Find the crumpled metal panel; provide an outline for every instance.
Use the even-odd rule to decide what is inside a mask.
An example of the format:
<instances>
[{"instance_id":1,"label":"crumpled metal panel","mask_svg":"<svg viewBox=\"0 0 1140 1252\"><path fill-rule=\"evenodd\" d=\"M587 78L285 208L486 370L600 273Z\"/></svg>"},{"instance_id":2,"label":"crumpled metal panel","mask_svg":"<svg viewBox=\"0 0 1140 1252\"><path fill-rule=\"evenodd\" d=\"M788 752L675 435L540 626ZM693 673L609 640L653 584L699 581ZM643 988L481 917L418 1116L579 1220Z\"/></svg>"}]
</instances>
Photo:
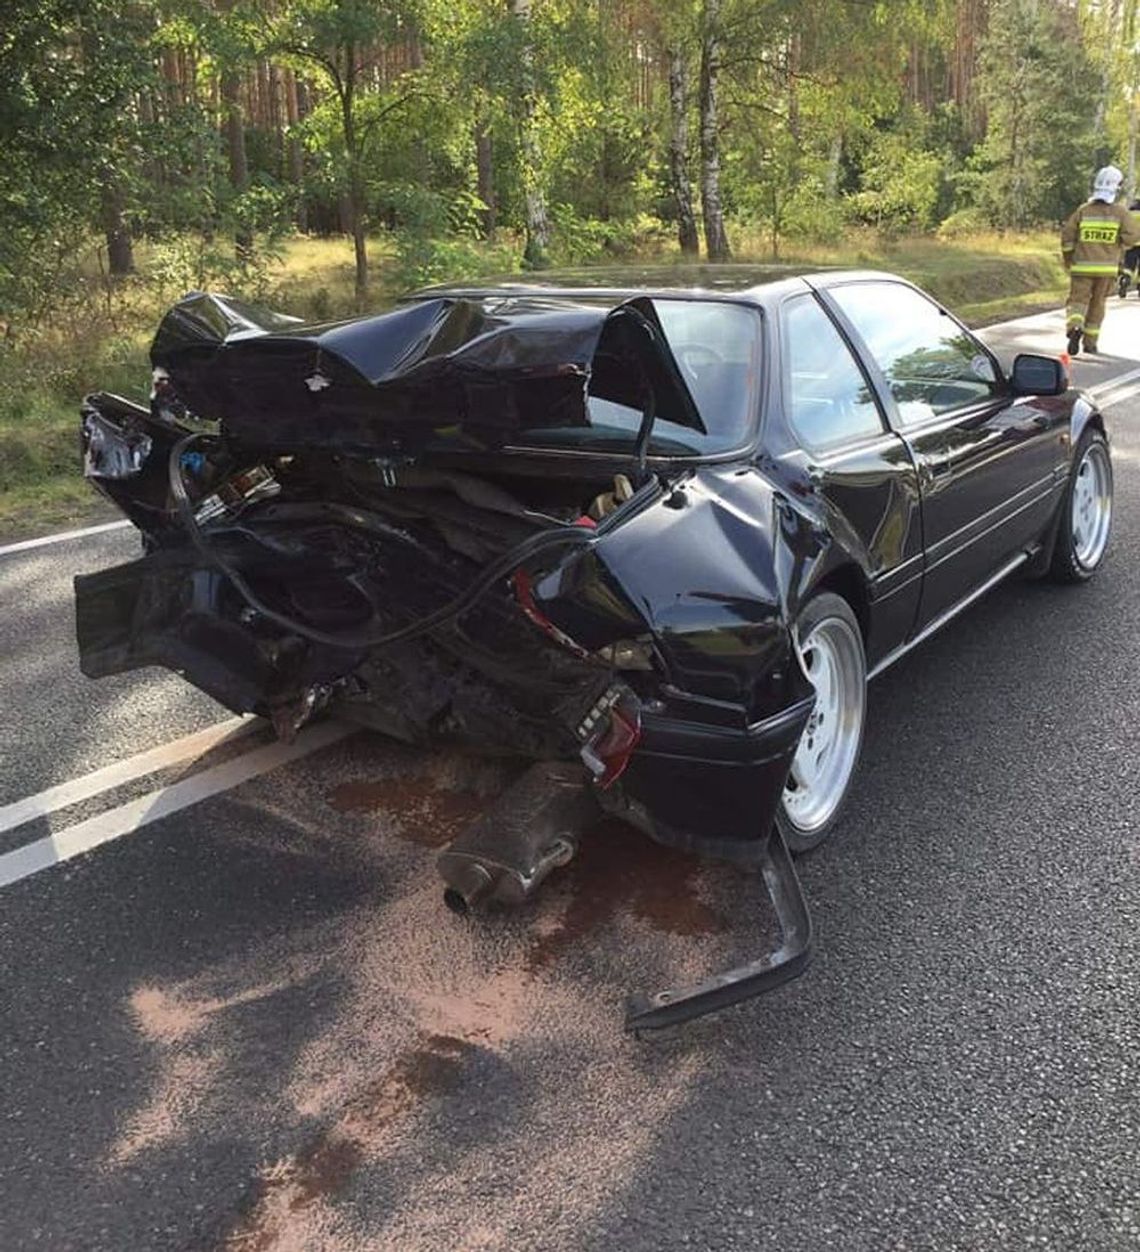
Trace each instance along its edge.
<instances>
[{"instance_id":1,"label":"crumpled metal panel","mask_svg":"<svg viewBox=\"0 0 1140 1252\"><path fill-rule=\"evenodd\" d=\"M442 439L479 448L500 447L522 429L588 426L587 389L594 359L604 333L629 355L628 402L639 407L646 377L660 393L669 392L670 419L705 429L649 300L638 299L611 309L565 302L494 313L475 301L445 298L415 302L384 313L330 326L294 327L268 315L259 322L253 310L222 297L196 294L167 313L152 344L152 364L167 371L181 399L199 417L223 421L229 434L243 441L288 450L321 447L348 453L412 453ZM616 322L647 328L641 338Z\"/></svg>"},{"instance_id":2,"label":"crumpled metal panel","mask_svg":"<svg viewBox=\"0 0 1140 1252\"><path fill-rule=\"evenodd\" d=\"M708 467L690 474L584 552L569 555L534 588L540 610L582 646L593 650L612 640L618 622L629 638L651 630L677 686L710 698L738 703L753 718L779 709L788 699L787 683L798 685L798 669L790 655L790 626L831 545L821 527L759 471ZM778 671L785 677L773 686L770 676Z\"/></svg>"}]
</instances>

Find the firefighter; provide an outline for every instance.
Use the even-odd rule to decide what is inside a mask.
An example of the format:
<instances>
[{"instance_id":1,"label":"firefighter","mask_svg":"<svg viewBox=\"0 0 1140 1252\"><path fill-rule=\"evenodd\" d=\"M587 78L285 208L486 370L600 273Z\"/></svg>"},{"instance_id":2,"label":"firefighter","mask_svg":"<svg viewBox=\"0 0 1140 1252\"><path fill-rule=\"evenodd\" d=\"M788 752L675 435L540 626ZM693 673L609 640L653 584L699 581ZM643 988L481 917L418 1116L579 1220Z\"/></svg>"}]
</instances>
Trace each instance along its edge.
<instances>
[{"instance_id":1,"label":"firefighter","mask_svg":"<svg viewBox=\"0 0 1140 1252\"><path fill-rule=\"evenodd\" d=\"M1107 296L1114 285L1123 250L1140 243L1140 234L1130 212L1115 201L1124 179L1121 171L1113 166L1105 166L1096 173L1091 199L1076 210L1063 225L1061 236L1062 259L1071 276L1067 310L1067 348L1074 355L1080 350L1082 337L1085 352L1095 353L1104 315Z\"/></svg>"}]
</instances>

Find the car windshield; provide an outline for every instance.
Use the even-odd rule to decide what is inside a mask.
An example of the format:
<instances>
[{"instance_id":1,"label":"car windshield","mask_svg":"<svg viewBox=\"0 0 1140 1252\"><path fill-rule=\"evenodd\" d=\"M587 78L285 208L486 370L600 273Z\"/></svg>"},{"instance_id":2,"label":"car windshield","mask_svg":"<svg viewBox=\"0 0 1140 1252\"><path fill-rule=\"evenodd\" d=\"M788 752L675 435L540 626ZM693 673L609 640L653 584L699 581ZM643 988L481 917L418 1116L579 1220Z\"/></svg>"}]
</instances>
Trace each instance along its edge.
<instances>
[{"instance_id":1,"label":"car windshield","mask_svg":"<svg viewBox=\"0 0 1140 1252\"><path fill-rule=\"evenodd\" d=\"M650 454L666 456L708 455L737 448L746 441L754 422L759 368L759 314L752 308L725 302L672 298L641 300L639 304L652 306L705 430L694 429L675 408L675 401L666 392L658 393ZM588 392L589 426L525 428L516 439L516 446L619 453L631 452L642 420L641 408L629 403L631 373L641 369L638 360L604 335L595 356Z\"/></svg>"}]
</instances>

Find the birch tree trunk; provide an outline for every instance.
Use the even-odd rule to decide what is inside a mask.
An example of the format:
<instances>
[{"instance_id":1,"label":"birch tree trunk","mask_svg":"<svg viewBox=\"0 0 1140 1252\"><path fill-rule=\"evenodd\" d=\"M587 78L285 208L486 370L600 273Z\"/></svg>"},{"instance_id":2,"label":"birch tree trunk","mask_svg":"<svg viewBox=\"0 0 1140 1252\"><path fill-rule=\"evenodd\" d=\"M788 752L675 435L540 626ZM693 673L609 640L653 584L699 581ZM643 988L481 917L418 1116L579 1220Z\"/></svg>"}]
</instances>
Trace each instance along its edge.
<instances>
[{"instance_id":1,"label":"birch tree trunk","mask_svg":"<svg viewBox=\"0 0 1140 1252\"><path fill-rule=\"evenodd\" d=\"M343 131L348 162L348 184L346 200L354 249L355 275L354 292L357 310L362 312L367 303L369 282L369 263L367 251L365 192L360 148L356 127L355 102L357 66L355 45L351 41L346 45L345 70L338 91L341 106Z\"/></svg>"},{"instance_id":2,"label":"birch tree trunk","mask_svg":"<svg viewBox=\"0 0 1140 1252\"><path fill-rule=\"evenodd\" d=\"M729 261L731 256L724 225L720 191L719 136L717 122L717 89L720 64L720 0L705 0L703 12L699 104L700 112L701 196L707 256L709 261Z\"/></svg>"},{"instance_id":3,"label":"birch tree trunk","mask_svg":"<svg viewBox=\"0 0 1140 1252\"><path fill-rule=\"evenodd\" d=\"M1126 192L1127 201L1130 205L1136 195L1137 151L1137 112L1136 87L1134 83L1130 88L1130 99L1128 129Z\"/></svg>"},{"instance_id":4,"label":"birch tree trunk","mask_svg":"<svg viewBox=\"0 0 1140 1252\"><path fill-rule=\"evenodd\" d=\"M520 89L521 119L522 179L525 200L526 230L525 263L532 268L546 266L549 244L549 224L542 180L542 150L537 128L537 87L534 63L534 48L531 27L530 0L507 0L508 15L520 25L521 44Z\"/></svg>"},{"instance_id":5,"label":"birch tree trunk","mask_svg":"<svg viewBox=\"0 0 1140 1252\"><path fill-rule=\"evenodd\" d=\"M699 255L699 237L695 218L688 163L687 69L684 51L678 47L668 49L671 128L669 151L671 187L676 207L680 248L685 255L694 256Z\"/></svg>"},{"instance_id":6,"label":"birch tree trunk","mask_svg":"<svg viewBox=\"0 0 1140 1252\"><path fill-rule=\"evenodd\" d=\"M296 132L301 116L298 86L295 72L288 67L284 72L286 122L288 128L287 151L287 164L289 181L298 191L294 220L298 230L304 233L308 228L306 199L304 193L304 153L302 143Z\"/></svg>"},{"instance_id":7,"label":"birch tree trunk","mask_svg":"<svg viewBox=\"0 0 1140 1252\"><path fill-rule=\"evenodd\" d=\"M841 161L843 152L843 138L841 134L836 134L830 142L825 175L825 197L830 201L838 198Z\"/></svg>"},{"instance_id":8,"label":"birch tree trunk","mask_svg":"<svg viewBox=\"0 0 1140 1252\"><path fill-rule=\"evenodd\" d=\"M1093 126L1093 134L1103 144L1107 143L1106 123L1112 92L1112 57L1117 48L1120 24L1121 6L1120 0L1111 0L1103 14L1104 28L1101 34L1103 56L1100 90L1097 100Z\"/></svg>"}]
</instances>

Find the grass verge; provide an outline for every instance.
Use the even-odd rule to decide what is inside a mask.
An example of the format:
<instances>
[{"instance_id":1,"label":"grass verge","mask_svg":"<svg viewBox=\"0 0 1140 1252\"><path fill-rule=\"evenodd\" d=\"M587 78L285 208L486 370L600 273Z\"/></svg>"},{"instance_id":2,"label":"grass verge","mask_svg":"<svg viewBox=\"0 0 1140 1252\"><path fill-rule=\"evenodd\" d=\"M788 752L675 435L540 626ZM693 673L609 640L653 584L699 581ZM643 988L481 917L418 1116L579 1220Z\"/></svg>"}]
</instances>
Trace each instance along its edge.
<instances>
[{"instance_id":1,"label":"grass verge","mask_svg":"<svg viewBox=\"0 0 1140 1252\"><path fill-rule=\"evenodd\" d=\"M69 305L32 337L0 352L0 538L16 538L105 518L114 512L82 479L79 466L76 410L84 393L101 388L144 401L150 380L147 349L155 324L177 291L161 272L161 256L139 247L139 275L117 290L112 299L94 291L88 301ZM868 231L848 232L833 242L782 246L781 262L880 269L899 273L926 289L971 324L982 326L1060 304L1066 284L1054 234L1045 232L1016 236L982 235L945 241L930 237L885 240ZM278 264L262 275L259 291L250 293L279 308L315 321L351 315L353 307L353 271L350 245L346 240L301 238L285 241ZM398 294L390 250L379 240L373 245L374 302L378 308ZM736 259L747 262L772 261L770 243L758 233L736 232ZM476 265L501 270L504 257L515 255L510 246L500 245L476 257ZM666 263L680 256L669 252L649 258L623 257L623 261L650 259Z\"/></svg>"}]
</instances>

